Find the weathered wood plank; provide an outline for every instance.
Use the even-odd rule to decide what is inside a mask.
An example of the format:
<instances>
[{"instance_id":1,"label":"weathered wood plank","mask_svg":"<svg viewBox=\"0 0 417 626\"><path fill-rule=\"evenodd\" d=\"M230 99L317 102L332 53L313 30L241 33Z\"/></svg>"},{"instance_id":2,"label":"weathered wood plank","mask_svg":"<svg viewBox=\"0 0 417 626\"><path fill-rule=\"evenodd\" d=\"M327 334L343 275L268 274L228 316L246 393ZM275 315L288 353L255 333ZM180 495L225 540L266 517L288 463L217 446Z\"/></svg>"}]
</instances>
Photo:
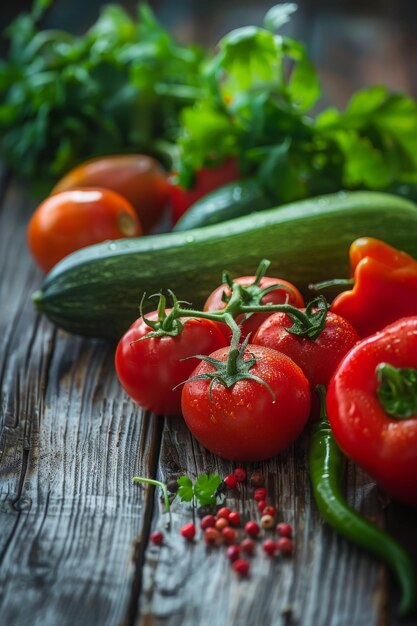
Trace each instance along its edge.
<instances>
[{"instance_id":1,"label":"weathered wood plank","mask_svg":"<svg viewBox=\"0 0 417 626\"><path fill-rule=\"evenodd\" d=\"M223 548L207 551L200 534L194 545L188 545L179 535L180 525L192 519L193 512L188 506L173 501L173 527L162 547L149 546L144 573L144 584L140 601L141 613L136 626L156 625L229 624L316 624L332 626L367 626L381 624L384 616L385 580L384 568L372 558L349 544L321 522L312 500L306 466L307 435L280 457L257 466L247 465L248 470L260 467L267 480L267 485L272 501L278 507L278 521L288 521L293 525L296 544L294 557L269 559L262 554L261 545L257 546L257 555L252 561L252 574L247 581L239 581L232 573ZM191 478L206 471L217 471L224 477L233 467L204 451L191 437L182 420L169 420L164 431L159 472L165 481L186 472ZM377 492L370 481L360 472L351 468L348 478L348 491L356 507L381 524L383 514ZM249 486L243 486L238 498L229 492L226 502L241 511L244 519L259 517ZM156 507L153 527L161 526L161 507ZM272 535L265 531L262 538Z\"/></svg>"},{"instance_id":2,"label":"weathered wood plank","mask_svg":"<svg viewBox=\"0 0 417 626\"><path fill-rule=\"evenodd\" d=\"M42 278L29 259L25 242L25 229L31 206L26 197L13 187L8 190L0 217L0 265L2 278L0 296L0 369L2 396L0 410L1 437L0 490L0 610L3 624L40 623L53 626L57 624L116 624L130 618L131 596L139 585L143 534L147 534L150 494L140 499L130 481L135 473L147 474L154 471L160 435L156 424L126 399L119 386L113 370L113 347L99 342L89 342L58 332L49 324L35 315L29 297Z\"/></svg>"}]
</instances>

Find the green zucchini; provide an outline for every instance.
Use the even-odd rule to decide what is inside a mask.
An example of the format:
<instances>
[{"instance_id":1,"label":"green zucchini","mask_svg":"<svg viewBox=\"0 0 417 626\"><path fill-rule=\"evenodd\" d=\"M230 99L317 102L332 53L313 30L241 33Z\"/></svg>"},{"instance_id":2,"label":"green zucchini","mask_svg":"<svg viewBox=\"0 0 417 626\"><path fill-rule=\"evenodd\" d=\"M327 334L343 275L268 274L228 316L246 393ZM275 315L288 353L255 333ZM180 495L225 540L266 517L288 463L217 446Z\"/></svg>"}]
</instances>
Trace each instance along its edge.
<instances>
[{"instance_id":1,"label":"green zucchini","mask_svg":"<svg viewBox=\"0 0 417 626\"><path fill-rule=\"evenodd\" d=\"M352 241L361 235L377 237L417 257L417 205L399 197L375 192L350 192L330 195L299 202L186 232L170 233L103 243L88 247L71 254L56 265L46 277L40 290L33 295L35 306L59 326L73 333L98 337L118 338L138 316L141 297L145 292L150 295L163 290L172 289L179 299L191 301L194 306L201 306L209 292L220 283L222 269L229 269L233 275L252 274L262 257L272 260L269 274L289 280L306 293L309 283L348 275L348 250Z\"/></svg>"},{"instance_id":2,"label":"green zucchini","mask_svg":"<svg viewBox=\"0 0 417 626\"><path fill-rule=\"evenodd\" d=\"M248 179L241 181L233 182L219 188L210 193L192 205L177 222L172 230L176 231L182 231L203 226L214 224L258 211L273 207L274 203L265 193L256 179Z\"/></svg>"}]
</instances>

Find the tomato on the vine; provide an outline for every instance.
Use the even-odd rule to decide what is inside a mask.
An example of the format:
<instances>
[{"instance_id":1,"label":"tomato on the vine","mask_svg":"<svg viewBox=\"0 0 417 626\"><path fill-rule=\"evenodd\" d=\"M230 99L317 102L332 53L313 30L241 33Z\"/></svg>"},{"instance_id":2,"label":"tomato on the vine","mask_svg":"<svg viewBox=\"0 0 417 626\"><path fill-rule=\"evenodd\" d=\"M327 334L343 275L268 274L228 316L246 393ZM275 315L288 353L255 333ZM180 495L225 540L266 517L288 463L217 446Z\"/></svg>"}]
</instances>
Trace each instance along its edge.
<instances>
[{"instance_id":1,"label":"tomato on the vine","mask_svg":"<svg viewBox=\"0 0 417 626\"><path fill-rule=\"evenodd\" d=\"M270 304L280 304L287 303L300 308L304 306L304 301L302 296L298 289L291 283L280 278L265 276L255 285L256 276L242 276L232 280L237 283L245 287L251 286L256 286L260 289L265 289L273 285L278 284L281 286L265 294L261 300L261 305ZM203 309L205 311L215 311L224 309L231 294L231 289L225 282L212 291L206 299ZM252 339L255 332L259 327L271 314L269 311L264 313L253 313L248 316L240 315L236 318L236 322L241 325L241 338L245 338L250 332ZM222 327L228 339L231 335L231 329L223 323Z\"/></svg>"},{"instance_id":2,"label":"tomato on the vine","mask_svg":"<svg viewBox=\"0 0 417 626\"><path fill-rule=\"evenodd\" d=\"M48 271L60 260L67 255L81 248L107 240L117 239L125 237L138 236L142 234L142 227L134 209L128 201L119 194L107 189L97 188L80 189L65 191L50 196L39 205L33 214L28 226L27 235L29 248L35 260L44 271Z\"/></svg>"},{"instance_id":3,"label":"tomato on the vine","mask_svg":"<svg viewBox=\"0 0 417 626\"><path fill-rule=\"evenodd\" d=\"M327 312L324 328L315 339L296 335L287 330L294 324L285 313L279 312L271 315L261 324L253 338L253 343L275 349L287 355L300 366L309 382L312 394L318 384L327 385L337 366L348 351L359 341L359 337L351 324L341 317L330 312ZM312 400L313 415L318 415L319 403L318 399L314 393Z\"/></svg>"},{"instance_id":4,"label":"tomato on the vine","mask_svg":"<svg viewBox=\"0 0 417 626\"><path fill-rule=\"evenodd\" d=\"M292 443L303 429L308 418L310 407L310 394L308 382L301 369L287 356L274 350L260 346L248 345L244 352L244 360L255 358L254 364L249 371L250 375L258 377L269 385L249 377L241 379L227 389L221 382L204 379L189 380L184 386L182 393L182 410L184 418L191 432L200 443L213 453L229 460L240 461L257 461L269 458L279 453ZM216 368L209 362L201 361L192 373L192 377L214 372ZM231 350L227 347L216 351L209 357L225 362Z\"/></svg>"},{"instance_id":5,"label":"tomato on the vine","mask_svg":"<svg viewBox=\"0 0 417 626\"><path fill-rule=\"evenodd\" d=\"M179 319L183 326L182 331L177 336L145 337L154 330L140 317L132 325L119 341L115 356L115 366L119 380L130 397L142 407L160 415L172 416L181 414L181 387L173 388L187 380L196 365L196 359L188 358L199 354L207 354L226 345L226 340L217 323L209 320L192 318ZM154 311L145 316L149 321L158 320L158 312ZM171 311L167 308L166 313Z\"/></svg>"},{"instance_id":6,"label":"tomato on the vine","mask_svg":"<svg viewBox=\"0 0 417 626\"><path fill-rule=\"evenodd\" d=\"M79 165L67 173L56 185L51 194L71 189L83 187L102 187L119 193L131 203L139 218L144 232L148 233L158 222L161 218L169 197L169 188L168 177L161 164L150 156L139 154L129 154L125 155L113 155L94 158Z\"/></svg>"}]
</instances>

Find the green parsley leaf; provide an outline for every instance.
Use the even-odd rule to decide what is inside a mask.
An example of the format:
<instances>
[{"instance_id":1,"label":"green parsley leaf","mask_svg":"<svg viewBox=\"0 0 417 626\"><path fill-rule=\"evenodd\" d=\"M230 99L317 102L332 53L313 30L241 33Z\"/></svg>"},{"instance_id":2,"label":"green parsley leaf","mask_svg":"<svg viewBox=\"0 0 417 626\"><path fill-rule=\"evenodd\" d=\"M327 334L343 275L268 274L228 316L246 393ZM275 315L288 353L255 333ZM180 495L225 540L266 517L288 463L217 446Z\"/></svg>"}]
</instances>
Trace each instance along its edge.
<instances>
[{"instance_id":1,"label":"green parsley leaf","mask_svg":"<svg viewBox=\"0 0 417 626\"><path fill-rule=\"evenodd\" d=\"M186 501L190 501L194 498L194 493L193 484L191 480L188 476L181 476L177 481L179 487L177 493L181 500Z\"/></svg>"},{"instance_id":2,"label":"green parsley leaf","mask_svg":"<svg viewBox=\"0 0 417 626\"><path fill-rule=\"evenodd\" d=\"M284 25L290 21L290 17L297 9L297 5L294 3L283 3L274 6L269 9L264 18L264 24L265 28L273 32L278 30Z\"/></svg>"},{"instance_id":3,"label":"green parsley leaf","mask_svg":"<svg viewBox=\"0 0 417 626\"><path fill-rule=\"evenodd\" d=\"M200 506L212 504L212 505L216 504L216 492L222 481L222 479L219 475L215 474L201 474L197 479L194 488L196 498L200 505Z\"/></svg>"}]
</instances>

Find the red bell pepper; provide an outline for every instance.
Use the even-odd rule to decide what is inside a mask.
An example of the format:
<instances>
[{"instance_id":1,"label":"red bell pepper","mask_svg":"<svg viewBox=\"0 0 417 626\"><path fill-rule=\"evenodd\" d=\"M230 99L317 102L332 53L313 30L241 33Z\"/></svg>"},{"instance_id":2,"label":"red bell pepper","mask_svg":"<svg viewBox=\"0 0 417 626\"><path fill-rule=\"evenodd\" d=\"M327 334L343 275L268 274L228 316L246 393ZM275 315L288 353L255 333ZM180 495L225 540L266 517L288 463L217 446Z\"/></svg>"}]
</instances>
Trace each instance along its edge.
<instances>
[{"instance_id":1,"label":"red bell pepper","mask_svg":"<svg viewBox=\"0 0 417 626\"><path fill-rule=\"evenodd\" d=\"M365 237L355 240L352 244L349 252L351 269L354 280L353 288L338 295L332 303L330 310L348 320L362 338L372 334L398 319L406 316L417 315L417 261L409 255L394 248L382 241L372 238Z\"/></svg>"},{"instance_id":2,"label":"red bell pepper","mask_svg":"<svg viewBox=\"0 0 417 626\"><path fill-rule=\"evenodd\" d=\"M330 382L327 395L327 408L329 420L335 439L344 453L373 477L375 481L395 499L417 506L417 315L399 320L357 344L341 362Z\"/></svg>"}]
</instances>

